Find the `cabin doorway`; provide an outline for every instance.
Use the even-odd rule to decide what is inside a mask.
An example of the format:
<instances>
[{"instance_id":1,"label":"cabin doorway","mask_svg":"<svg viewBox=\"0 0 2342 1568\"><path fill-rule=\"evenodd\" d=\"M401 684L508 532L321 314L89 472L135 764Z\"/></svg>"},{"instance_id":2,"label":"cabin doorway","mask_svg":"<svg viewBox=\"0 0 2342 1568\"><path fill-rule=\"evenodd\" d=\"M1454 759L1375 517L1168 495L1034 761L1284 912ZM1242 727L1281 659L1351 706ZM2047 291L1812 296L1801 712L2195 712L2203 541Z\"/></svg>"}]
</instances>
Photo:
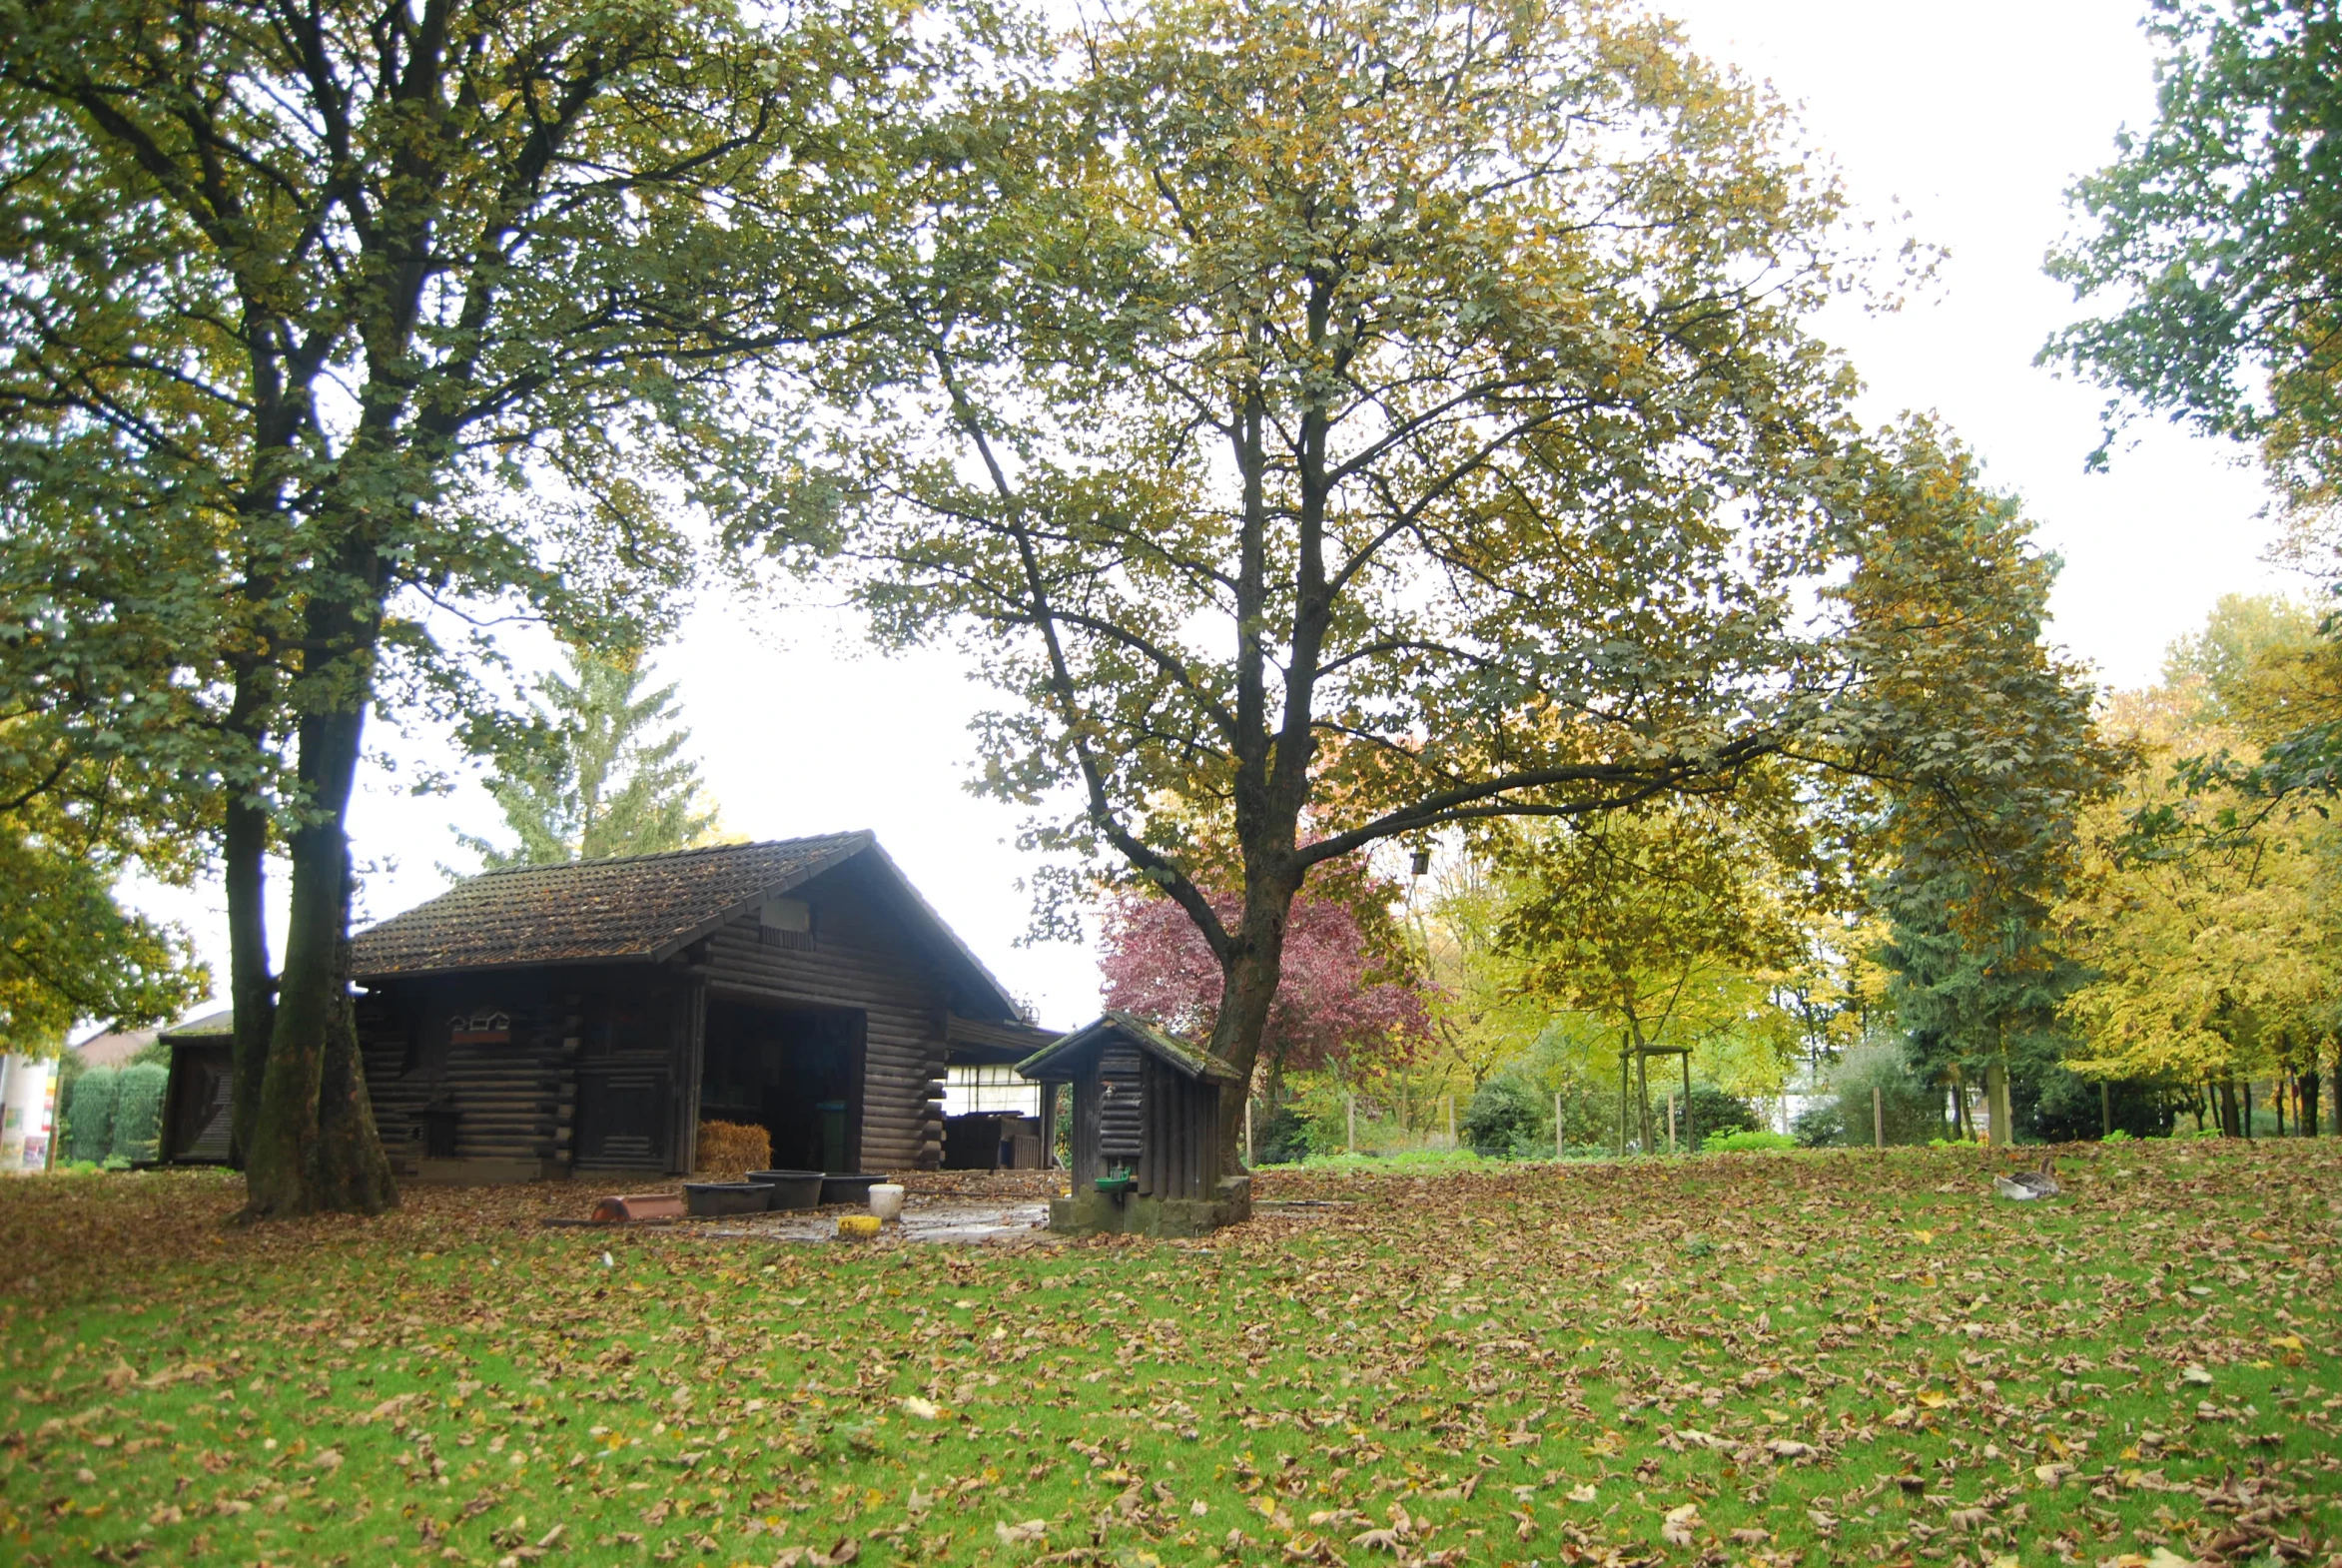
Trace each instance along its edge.
<instances>
[{"instance_id":1,"label":"cabin doorway","mask_svg":"<svg viewBox=\"0 0 2342 1568\"><path fill-rule=\"evenodd\" d=\"M851 1173L860 1170L866 1018L861 1010L780 1007L711 997L706 1008L699 1118L763 1126L771 1138L773 1168Z\"/></svg>"}]
</instances>

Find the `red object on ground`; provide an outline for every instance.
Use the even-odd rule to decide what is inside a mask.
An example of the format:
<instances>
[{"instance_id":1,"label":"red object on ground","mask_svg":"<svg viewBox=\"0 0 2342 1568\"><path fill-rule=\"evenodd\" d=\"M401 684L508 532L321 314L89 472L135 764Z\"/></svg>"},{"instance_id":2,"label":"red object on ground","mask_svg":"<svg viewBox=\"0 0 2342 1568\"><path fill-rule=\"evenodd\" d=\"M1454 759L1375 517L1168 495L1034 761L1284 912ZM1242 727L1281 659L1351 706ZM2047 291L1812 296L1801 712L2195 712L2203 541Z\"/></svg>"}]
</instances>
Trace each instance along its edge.
<instances>
[{"instance_id":1,"label":"red object on ground","mask_svg":"<svg viewBox=\"0 0 2342 1568\"><path fill-rule=\"evenodd\" d=\"M623 1194L604 1197L595 1202L590 1218L597 1222L623 1222L659 1218L679 1218L686 1214L684 1194L673 1192L662 1193Z\"/></svg>"}]
</instances>

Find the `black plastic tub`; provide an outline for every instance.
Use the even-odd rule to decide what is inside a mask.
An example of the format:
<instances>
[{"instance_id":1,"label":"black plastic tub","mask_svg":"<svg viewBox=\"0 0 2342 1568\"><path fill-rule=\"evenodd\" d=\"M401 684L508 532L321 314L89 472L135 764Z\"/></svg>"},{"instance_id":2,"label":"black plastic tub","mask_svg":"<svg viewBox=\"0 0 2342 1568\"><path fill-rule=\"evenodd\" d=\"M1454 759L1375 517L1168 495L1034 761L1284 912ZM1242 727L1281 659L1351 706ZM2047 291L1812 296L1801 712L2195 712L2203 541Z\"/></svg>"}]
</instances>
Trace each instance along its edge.
<instances>
[{"instance_id":1,"label":"black plastic tub","mask_svg":"<svg viewBox=\"0 0 2342 1568\"><path fill-rule=\"evenodd\" d=\"M821 1204L825 1176L818 1171L777 1170L749 1172L747 1180L766 1186L770 1192L770 1207L774 1210L809 1209Z\"/></svg>"},{"instance_id":2,"label":"black plastic tub","mask_svg":"<svg viewBox=\"0 0 2342 1568\"><path fill-rule=\"evenodd\" d=\"M866 1174L826 1174L822 1179L820 1202L825 1205L844 1203L867 1203L871 1187L887 1178L882 1175Z\"/></svg>"},{"instance_id":3,"label":"black plastic tub","mask_svg":"<svg viewBox=\"0 0 2342 1568\"><path fill-rule=\"evenodd\" d=\"M685 1182L686 1210L691 1216L714 1216L766 1212L770 1203L772 1188L755 1181L735 1182Z\"/></svg>"}]
</instances>

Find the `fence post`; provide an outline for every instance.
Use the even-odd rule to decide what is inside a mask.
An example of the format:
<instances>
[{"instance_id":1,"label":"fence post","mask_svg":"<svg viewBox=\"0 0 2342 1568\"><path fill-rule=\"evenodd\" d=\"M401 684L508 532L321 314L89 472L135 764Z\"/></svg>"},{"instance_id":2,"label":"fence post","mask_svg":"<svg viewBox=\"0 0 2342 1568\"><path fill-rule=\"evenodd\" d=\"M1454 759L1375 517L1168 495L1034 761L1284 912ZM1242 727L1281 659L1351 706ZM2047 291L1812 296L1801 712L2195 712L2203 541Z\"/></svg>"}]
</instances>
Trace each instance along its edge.
<instances>
[{"instance_id":1,"label":"fence post","mask_svg":"<svg viewBox=\"0 0 2342 1568\"><path fill-rule=\"evenodd\" d=\"M1563 1107L1564 1097L1562 1093L1557 1092L1554 1098L1555 1120L1555 1149L1557 1162L1564 1160L1564 1134Z\"/></svg>"},{"instance_id":2,"label":"fence post","mask_svg":"<svg viewBox=\"0 0 2342 1568\"><path fill-rule=\"evenodd\" d=\"M1884 1150L1883 1103L1883 1091L1880 1085L1874 1084L1872 1091L1874 1122L1874 1148L1880 1150Z\"/></svg>"},{"instance_id":3,"label":"fence post","mask_svg":"<svg viewBox=\"0 0 2342 1568\"><path fill-rule=\"evenodd\" d=\"M1681 1058L1683 1081L1684 1146L1686 1154L1697 1153L1697 1127L1692 1098L1692 1084L1690 1070L1690 1054L1688 1049Z\"/></svg>"},{"instance_id":4,"label":"fence post","mask_svg":"<svg viewBox=\"0 0 2342 1568\"><path fill-rule=\"evenodd\" d=\"M1254 1164L1253 1119L1253 1101L1248 1095L1244 1102L1243 1128L1244 1150L1244 1162L1247 1168Z\"/></svg>"},{"instance_id":5,"label":"fence post","mask_svg":"<svg viewBox=\"0 0 2342 1568\"><path fill-rule=\"evenodd\" d=\"M1355 1155L1355 1097L1352 1093L1346 1097L1346 1152Z\"/></svg>"},{"instance_id":6,"label":"fence post","mask_svg":"<svg viewBox=\"0 0 2342 1568\"><path fill-rule=\"evenodd\" d=\"M1669 1151L1671 1155L1677 1153L1677 1105L1675 1093L1671 1089L1667 1098L1667 1120Z\"/></svg>"}]
</instances>

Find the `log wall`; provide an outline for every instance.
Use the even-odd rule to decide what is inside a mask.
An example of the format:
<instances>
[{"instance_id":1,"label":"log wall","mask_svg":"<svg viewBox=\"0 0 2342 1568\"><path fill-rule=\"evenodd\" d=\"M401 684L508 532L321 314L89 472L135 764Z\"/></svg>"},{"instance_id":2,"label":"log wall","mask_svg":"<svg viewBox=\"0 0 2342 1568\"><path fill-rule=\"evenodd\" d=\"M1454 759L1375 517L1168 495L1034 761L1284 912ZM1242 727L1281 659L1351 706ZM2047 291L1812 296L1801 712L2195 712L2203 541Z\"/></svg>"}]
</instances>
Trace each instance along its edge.
<instances>
[{"instance_id":1,"label":"log wall","mask_svg":"<svg viewBox=\"0 0 2342 1568\"><path fill-rule=\"evenodd\" d=\"M408 1169L425 1156L425 1110L440 1104L458 1112L454 1159L567 1163L574 1131L580 1000L555 994L543 971L505 976L460 978L387 987L360 997L357 1018L369 1092L379 1130L394 1162ZM507 1027L494 1032L454 1028L484 1014L502 1014Z\"/></svg>"},{"instance_id":2,"label":"log wall","mask_svg":"<svg viewBox=\"0 0 2342 1568\"><path fill-rule=\"evenodd\" d=\"M1210 1195L1217 1153L1218 1086L1211 1081L1193 1081L1151 1056L1146 1060L1142 1115L1144 1124L1143 1151L1137 1167L1138 1189L1142 1194L1173 1198L1198 1198Z\"/></svg>"}]
</instances>

